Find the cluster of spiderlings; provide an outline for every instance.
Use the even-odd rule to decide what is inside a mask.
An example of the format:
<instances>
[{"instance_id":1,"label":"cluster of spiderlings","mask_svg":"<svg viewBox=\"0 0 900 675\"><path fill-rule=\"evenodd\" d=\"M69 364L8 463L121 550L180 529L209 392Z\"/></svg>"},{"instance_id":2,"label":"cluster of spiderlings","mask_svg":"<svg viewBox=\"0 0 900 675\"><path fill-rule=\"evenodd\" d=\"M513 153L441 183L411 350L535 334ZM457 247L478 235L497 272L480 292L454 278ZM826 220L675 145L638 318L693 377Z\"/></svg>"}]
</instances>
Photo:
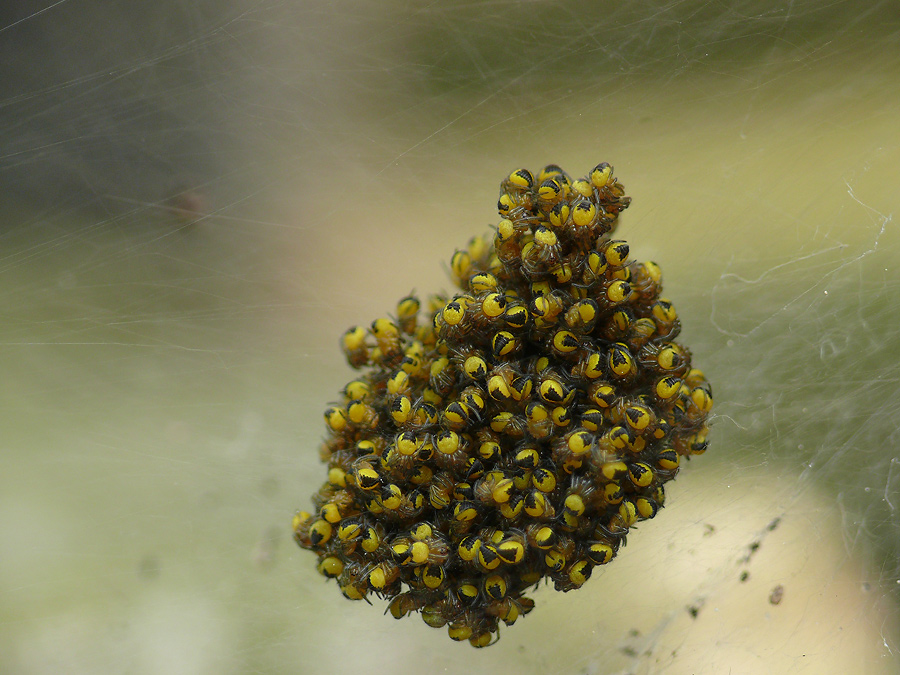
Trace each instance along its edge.
<instances>
[{"instance_id":1,"label":"cluster of spiderlings","mask_svg":"<svg viewBox=\"0 0 900 675\"><path fill-rule=\"evenodd\" d=\"M318 571L336 579L344 596L358 601L371 594L390 599L389 610L397 619L419 610L428 626L448 628L450 637L481 647L492 643L501 620L509 626L535 605L524 593L546 577L562 592L583 586L596 566L609 564L637 522L654 517L664 502L664 484L675 477L682 458L705 452L712 390L685 347L674 341L681 327L672 303L661 296L661 273L657 264L630 262L627 242L611 238L619 214L631 202L605 162L577 181L552 164L535 176L519 169L503 180L498 206L502 218L492 239L477 237L451 257L451 271L461 291L450 298L432 298L423 322L417 297L401 298L394 317L346 331L341 341L350 365L363 373L343 390L343 401L325 410L328 435L320 450L329 478L313 497L314 513L298 512L293 523L296 542L318 554Z\"/></svg>"}]
</instances>

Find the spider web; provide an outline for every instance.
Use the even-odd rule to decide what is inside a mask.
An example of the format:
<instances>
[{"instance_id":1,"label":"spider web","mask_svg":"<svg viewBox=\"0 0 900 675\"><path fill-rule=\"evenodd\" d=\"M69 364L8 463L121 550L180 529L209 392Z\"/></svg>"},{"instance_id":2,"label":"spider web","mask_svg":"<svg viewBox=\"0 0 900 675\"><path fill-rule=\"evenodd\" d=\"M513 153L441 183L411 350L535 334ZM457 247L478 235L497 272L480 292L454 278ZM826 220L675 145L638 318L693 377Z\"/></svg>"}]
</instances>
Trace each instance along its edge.
<instances>
[{"instance_id":1,"label":"spider web","mask_svg":"<svg viewBox=\"0 0 900 675\"><path fill-rule=\"evenodd\" d=\"M897 207L900 12L889 2L732 2L349 2L319 3L225 0L151 3L46 1L0 8L0 174L4 184L0 263L4 472L0 473L0 670L13 673L480 672L507 673L895 673L900 667L900 477ZM289 521L325 478L316 453L324 428L320 412L352 375L335 344L344 328L383 316L412 288L423 295L450 287L445 265L454 249L496 222L497 184L511 169L557 163L578 177L600 161L610 161L634 201L618 228L636 260L655 260L684 325L682 338L713 385L716 403L709 452L684 466L659 517L640 524L614 562L577 592L535 591L536 609L479 652L419 622L381 616L385 605L346 602L290 539Z\"/></svg>"}]
</instances>

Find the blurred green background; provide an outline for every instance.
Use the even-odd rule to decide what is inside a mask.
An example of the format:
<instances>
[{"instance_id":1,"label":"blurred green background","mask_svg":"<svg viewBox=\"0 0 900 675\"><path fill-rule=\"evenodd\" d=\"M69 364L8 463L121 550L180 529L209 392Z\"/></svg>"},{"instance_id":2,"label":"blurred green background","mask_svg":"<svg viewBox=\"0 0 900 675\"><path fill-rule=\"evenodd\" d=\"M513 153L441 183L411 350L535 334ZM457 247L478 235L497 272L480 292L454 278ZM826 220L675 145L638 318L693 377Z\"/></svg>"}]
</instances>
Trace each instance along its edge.
<instances>
[{"instance_id":1,"label":"blurred green background","mask_svg":"<svg viewBox=\"0 0 900 675\"><path fill-rule=\"evenodd\" d=\"M895 673L900 667L900 459L898 455L898 293L897 168L900 164L900 13L894 3L745 2L377 2L293 3L214 0L146 5L96 1L0 9L0 174L4 183L0 237L0 346L3 470L0 475L0 671L14 673L392 673L401 671L523 673ZM614 563L576 593L535 592L536 609L485 651L454 643L414 617L397 623L375 605L346 602L290 539L290 519L325 477L317 456L324 407L352 375L336 345L342 330L390 312L399 296L448 289L447 263L454 249L495 223L498 182L514 168L558 163L578 177L600 161L610 161L634 201L618 228L637 260L656 260L684 324L682 337L713 384L716 402L710 451L683 469L659 518L641 525Z\"/></svg>"}]
</instances>

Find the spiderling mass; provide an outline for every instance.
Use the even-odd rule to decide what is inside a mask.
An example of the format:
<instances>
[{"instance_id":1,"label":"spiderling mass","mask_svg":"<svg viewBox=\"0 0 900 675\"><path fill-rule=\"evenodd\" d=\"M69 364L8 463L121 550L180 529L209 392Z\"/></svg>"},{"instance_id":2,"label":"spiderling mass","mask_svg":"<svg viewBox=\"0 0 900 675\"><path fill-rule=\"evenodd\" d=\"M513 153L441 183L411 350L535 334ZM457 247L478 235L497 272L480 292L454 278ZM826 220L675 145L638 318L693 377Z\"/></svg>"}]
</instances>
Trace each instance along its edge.
<instances>
[{"instance_id":1,"label":"spiderling mass","mask_svg":"<svg viewBox=\"0 0 900 675\"><path fill-rule=\"evenodd\" d=\"M628 242L612 238L621 211L631 203L608 163L600 163L583 179L573 180L555 164L535 175L524 169L513 171L501 184L498 208L502 218L493 236L476 237L451 257L451 272L460 291L451 298L432 296L425 312L414 295L399 300L394 318L378 318L369 328L353 327L343 334L341 345L351 366L362 372L344 388L342 402L325 410L327 434L319 452L328 469L327 480L313 497L313 512L299 511L292 522L296 542L316 554L319 573L335 579L344 597L358 601L372 594L391 600L387 609L398 619L418 611L429 627L447 627L450 638L483 647L495 642L500 622L511 625L535 606L525 593L546 578L561 592L582 587L596 567L610 563L637 522L655 517L665 500L664 484L675 477L682 459L705 452L712 394L703 372L692 367L690 351L675 341L681 326L672 302L662 297L661 270L655 263L630 261Z\"/></svg>"}]
</instances>

